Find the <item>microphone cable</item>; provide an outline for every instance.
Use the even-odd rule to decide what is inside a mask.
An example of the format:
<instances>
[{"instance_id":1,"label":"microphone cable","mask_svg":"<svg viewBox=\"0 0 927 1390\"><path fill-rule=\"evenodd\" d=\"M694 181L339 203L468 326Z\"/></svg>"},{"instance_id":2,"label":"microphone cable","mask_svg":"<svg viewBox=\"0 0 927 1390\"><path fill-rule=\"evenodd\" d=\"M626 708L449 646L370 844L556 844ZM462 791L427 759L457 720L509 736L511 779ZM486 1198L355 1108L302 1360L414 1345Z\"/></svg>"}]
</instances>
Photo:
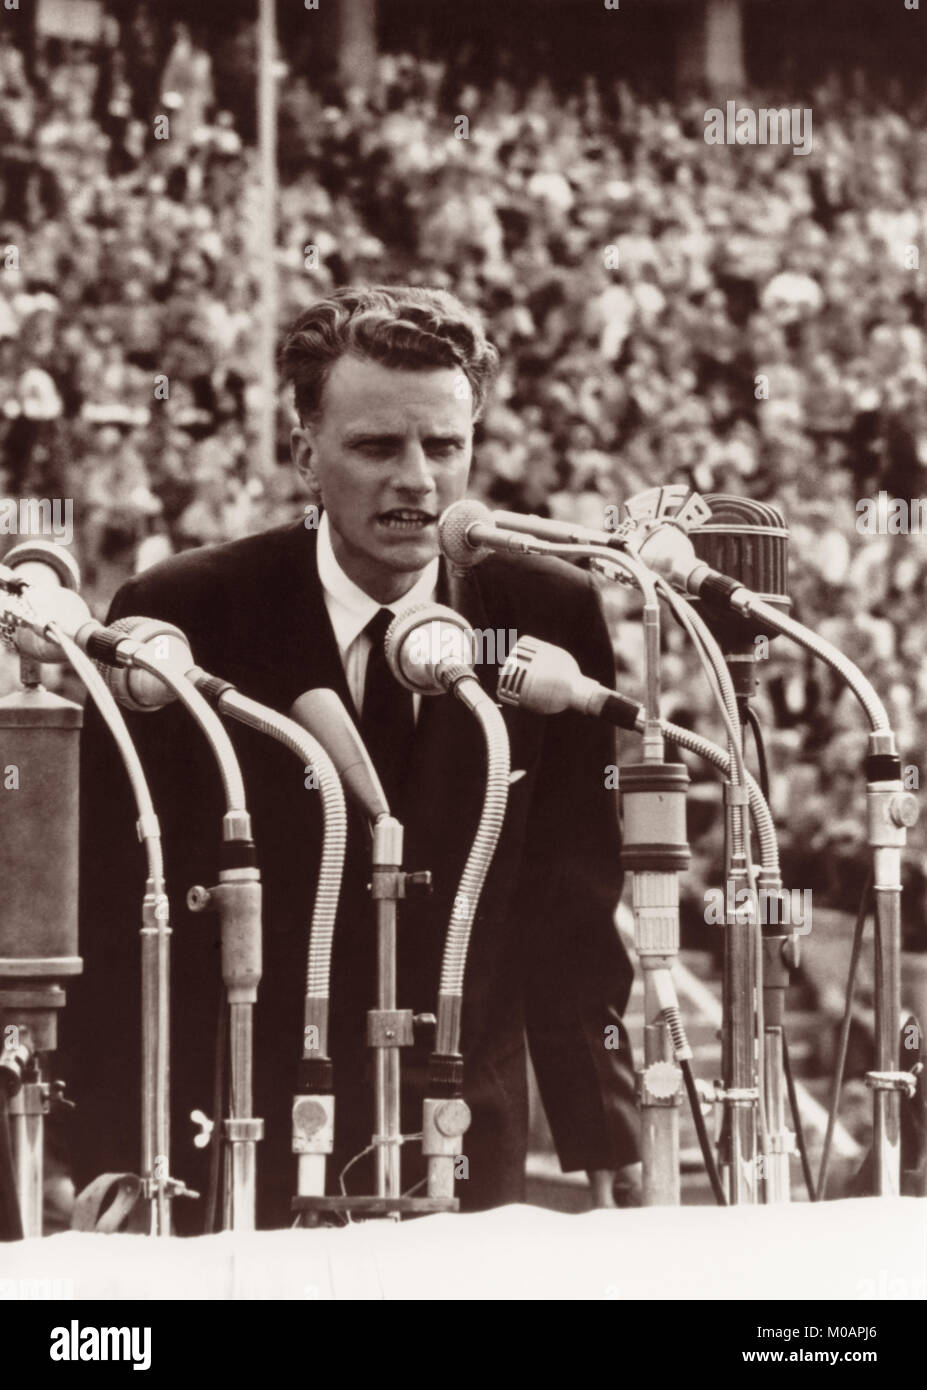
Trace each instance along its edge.
<instances>
[{"instance_id":1,"label":"microphone cable","mask_svg":"<svg viewBox=\"0 0 927 1390\"><path fill-rule=\"evenodd\" d=\"M727 1207L728 1201L721 1180L702 1111L696 1083L690 1059L681 1059L680 1064L703 1159L717 1205Z\"/></svg>"},{"instance_id":2,"label":"microphone cable","mask_svg":"<svg viewBox=\"0 0 927 1390\"><path fill-rule=\"evenodd\" d=\"M754 747L757 759L758 780L765 799L769 801L769 770L761 721L751 703L745 702L743 712L752 734Z\"/></svg>"},{"instance_id":3,"label":"microphone cable","mask_svg":"<svg viewBox=\"0 0 927 1390\"><path fill-rule=\"evenodd\" d=\"M229 1023L228 1008L224 983L220 980L215 1046L213 1097L213 1124L207 1193L204 1217L204 1234L214 1234L217 1229L218 1208L223 1150L221 1135L222 1117L225 1113L227 1095L226 1082Z\"/></svg>"},{"instance_id":4,"label":"microphone cable","mask_svg":"<svg viewBox=\"0 0 927 1390\"><path fill-rule=\"evenodd\" d=\"M787 1034L784 1028L782 1032L783 1056L783 1065L790 1110L795 1128L796 1140L806 1189L811 1202L817 1202L819 1198L812 1173L794 1079Z\"/></svg>"}]
</instances>

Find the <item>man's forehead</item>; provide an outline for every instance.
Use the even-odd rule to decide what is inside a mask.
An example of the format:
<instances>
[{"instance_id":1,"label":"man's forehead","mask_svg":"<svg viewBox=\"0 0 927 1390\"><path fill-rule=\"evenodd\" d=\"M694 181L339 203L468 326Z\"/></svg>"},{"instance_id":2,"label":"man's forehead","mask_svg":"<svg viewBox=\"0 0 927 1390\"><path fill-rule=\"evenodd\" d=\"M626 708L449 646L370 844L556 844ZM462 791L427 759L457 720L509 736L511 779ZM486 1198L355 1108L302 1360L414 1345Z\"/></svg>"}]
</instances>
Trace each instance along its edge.
<instances>
[{"instance_id":1,"label":"man's forehead","mask_svg":"<svg viewBox=\"0 0 927 1390\"><path fill-rule=\"evenodd\" d=\"M340 426L371 428L379 430L405 429L412 423L436 425L442 424L459 429L470 423L472 407L472 389L464 373L455 367L420 370L394 369L366 359L345 356L338 360L331 369L322 394L323 413L330 418L336 416Z\"/></svg>"}]
</instances>

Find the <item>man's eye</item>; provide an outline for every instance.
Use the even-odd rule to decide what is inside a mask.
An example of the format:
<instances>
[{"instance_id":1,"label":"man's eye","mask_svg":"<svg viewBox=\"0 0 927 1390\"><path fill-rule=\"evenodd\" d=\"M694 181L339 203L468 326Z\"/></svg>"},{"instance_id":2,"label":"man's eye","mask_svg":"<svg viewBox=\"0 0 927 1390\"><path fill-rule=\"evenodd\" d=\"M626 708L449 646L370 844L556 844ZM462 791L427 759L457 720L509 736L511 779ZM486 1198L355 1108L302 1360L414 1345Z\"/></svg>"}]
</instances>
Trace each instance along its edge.
<instances>
[{"instance_id":1,"label":"man's eye","mask_svg":"<svg viewBox=\"0 0 927 1390\"><path fill-rule=\"evenodd\" d=\"M458 445L452 441L437 441L428 444L428 453L433 456L441 458L453 456L458 450Z\"/></svg>"}]
</instances>

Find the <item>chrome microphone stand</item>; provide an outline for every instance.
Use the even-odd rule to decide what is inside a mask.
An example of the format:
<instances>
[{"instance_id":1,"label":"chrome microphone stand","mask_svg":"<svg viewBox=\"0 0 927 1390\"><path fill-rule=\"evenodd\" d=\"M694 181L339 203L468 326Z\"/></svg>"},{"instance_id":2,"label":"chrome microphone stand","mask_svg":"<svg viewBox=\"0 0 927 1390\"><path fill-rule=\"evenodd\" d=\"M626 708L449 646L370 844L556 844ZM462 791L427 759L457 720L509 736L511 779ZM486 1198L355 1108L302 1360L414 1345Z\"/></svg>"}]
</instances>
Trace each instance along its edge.
<instances>
[{"instance_id":1,"label":"chrome microphone stand","mask_svg":"<svg viewBox=\"0 0 927 1390\"><path fill-rule=\"evenodd\" d=\"M817 634L777 610L747 589L735 589L730 596L731 606L743 615L760 620L797 642L841 675L863 708L870 723L869 750L866 762L867 794L867 830L873 865L876 912L876 1064L865 1079L873 1094L874 1193L883 1197L901 1194L900 1102L903 1094L913 1094L917 1079L899 1066L901 901L901 856L908 828L917 822L917 800L904 788L895 738L882 703L869 681L843 653Z\"/></svg>"},{"instance_id":2,"label":"chrome microphone stand","mask_svg":"<svg viewBox=\"0 0 927 1390\"><path fill-rule=\"evenodd\" d=\"M404 831L400 822L391 815L379 778L356 728L335 691L318 688L299 697L290 709L290 718L319 742L350 796L360 808L372 829L371 876L370 890L376 911L377 1006L367 1012L367 1043L374 1053L374 1133L371 1140L375 1153L376 1195L329 1195L301 1191L291 1202L299 1221L313 1226L330 1213L399 1219L403 1214L420 1214L453 1209L455 1204L401 1194L401 1048L412 1044L416 1021L410 1009L397 1009L397 904L402 899L431 892L430 872L407 872L402 869Z\"/></svg>"}]
</instances>

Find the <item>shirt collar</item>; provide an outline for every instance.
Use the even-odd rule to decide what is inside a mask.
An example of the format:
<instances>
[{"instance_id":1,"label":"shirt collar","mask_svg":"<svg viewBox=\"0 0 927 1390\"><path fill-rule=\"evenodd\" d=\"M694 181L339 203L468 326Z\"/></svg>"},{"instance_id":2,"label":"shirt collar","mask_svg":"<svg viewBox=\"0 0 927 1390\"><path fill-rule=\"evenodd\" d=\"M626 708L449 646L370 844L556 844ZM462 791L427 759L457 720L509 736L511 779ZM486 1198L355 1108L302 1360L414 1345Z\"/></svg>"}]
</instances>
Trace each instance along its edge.
<instances>
[{"instance_id":1,"label":"shirt collar","mask_svg":"<svg viewBox=\"0 0 927 1390\"><path fill-rule=\"evenodd\" d=\"M382 606L396 614L417 603L433 602L436 595L440 560L436 556L425 568L409 591L392 603L382 604L362 590L345 572L335 557L327 514L323 510L319 526L317 550L318 572L337 643L342 654L349 648Z\"/></svg>"}]
</instances>

